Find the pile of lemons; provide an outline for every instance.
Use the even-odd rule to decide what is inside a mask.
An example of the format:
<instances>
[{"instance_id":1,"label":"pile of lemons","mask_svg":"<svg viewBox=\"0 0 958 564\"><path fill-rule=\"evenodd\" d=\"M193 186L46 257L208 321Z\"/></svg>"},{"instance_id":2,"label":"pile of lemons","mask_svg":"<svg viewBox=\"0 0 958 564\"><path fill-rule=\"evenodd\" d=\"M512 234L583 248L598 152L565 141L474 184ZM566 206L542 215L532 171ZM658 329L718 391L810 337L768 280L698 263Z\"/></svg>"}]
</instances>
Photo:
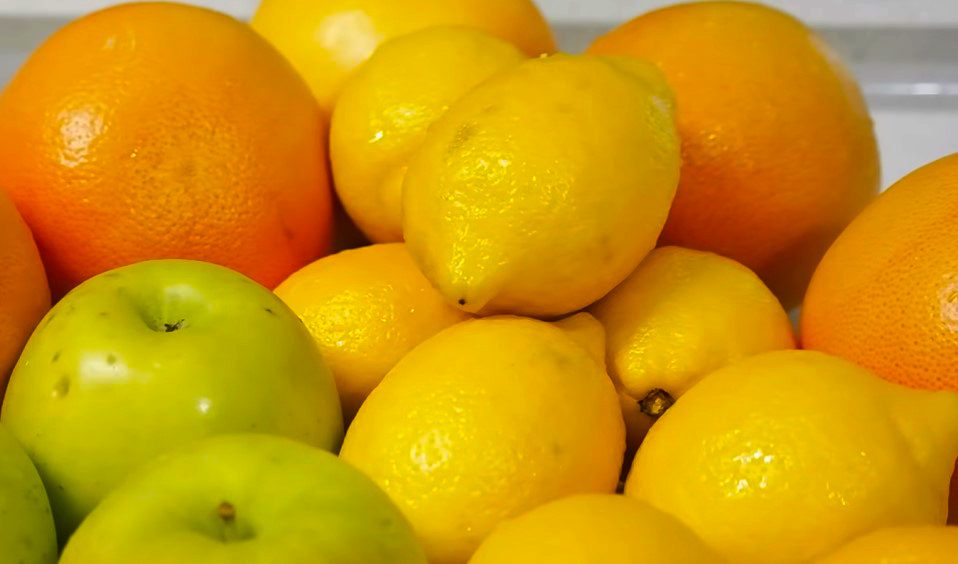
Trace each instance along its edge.
<instances>
[{"instance_id":1,"label":"pile of lemons","mask_svg":"<svg viewBox=\"0 0 958 564\"><path fill-rule=\"evenodd\" d=\"M335 61L302 26L326 16L288 10L289 1L266 1L252 23L292 59L331 111L330 150L335 189L348 215L373 244L326 257L293 275L275 290L310 327L336 377L350 423L340 456L372 477L407 515L432 562L802 562L822 557L860 536L827 562L878 562L867 555L945 553L958 543L951 529L881 528L944 524L952 465L958 452L958 395L900 388L843 359L799 350L786 309L797 302L828 244L878 191L877 154L869 116L854 81L810 30L791 18L763 6L720 2L675 6L644 15L596 40L588 55L556 54L537 17L515 25L519 3L495 2L467 25L430 27L383 6L376 30L395 37L371 50L358 30L341 56L370 55L355 70L330 78Z\"/></svg>"}]
</instances>

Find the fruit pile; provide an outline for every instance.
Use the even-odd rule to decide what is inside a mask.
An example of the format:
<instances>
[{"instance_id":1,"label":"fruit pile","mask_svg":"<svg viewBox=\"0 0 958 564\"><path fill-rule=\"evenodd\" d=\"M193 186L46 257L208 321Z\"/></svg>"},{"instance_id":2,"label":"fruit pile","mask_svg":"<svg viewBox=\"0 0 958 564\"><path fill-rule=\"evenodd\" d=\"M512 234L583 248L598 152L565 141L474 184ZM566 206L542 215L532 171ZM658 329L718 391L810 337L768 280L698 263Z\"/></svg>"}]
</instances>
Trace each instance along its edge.
<instances>
[{"instance_id":1,"label":"fruit pile","mask_svg":"<svg viewBox=\"0 0 958 564\"><path fill-rule=\"evenodd\" d=\"M946 526L958 438L958 257L948 254L958 235L958 154L916 170L879 196L878 154L868 109L852 76L816 34L788 15L755 3L685 3L640 15L594 41L585 54L558 54L549 26L530 0L263 0L250 26L215 11L173 3L126 3L82 17L60 29L33 53L0 97L0 564L265 563L803 563L958 562L958 529ZM787 313L800 304L799 332Z\"/></svg>"}]
</instances>

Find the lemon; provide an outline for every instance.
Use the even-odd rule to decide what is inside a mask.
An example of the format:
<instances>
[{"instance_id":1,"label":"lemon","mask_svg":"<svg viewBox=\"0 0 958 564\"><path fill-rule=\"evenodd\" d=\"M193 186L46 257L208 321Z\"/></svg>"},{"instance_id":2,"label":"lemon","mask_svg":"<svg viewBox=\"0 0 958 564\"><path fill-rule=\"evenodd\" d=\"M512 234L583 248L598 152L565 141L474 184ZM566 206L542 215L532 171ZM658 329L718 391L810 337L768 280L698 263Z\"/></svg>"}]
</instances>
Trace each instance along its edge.
<instances>
[{"instance_id":1,"label":"lemon","mask_svg":"<svg viewBox=\"0 0 958 564\"><path fill-rule=\"evenodd\" d=\"M262 0L251 21L252 27L267 39L286 57L305 79L322 107L328 111L332 110L343 83L355 68L370 57L385 40L438 25L458 25L481 29L516 45L530 56L555 52L555 40L547 23L532 0Z\"/></svg>"},{"instance_id":2,"label":"lemon","mask_svg":"<svg viewBox=\"0 0 958 564\"><path fill-rule=\"evenodd\" d=\"M912 526L881 529L864 535L848 543L827 557L814 561L818 564L953 564L958 561L958 527L932 526Z\"/></svg>"},{"instance_id":3,"label":"lemon","mask_svg":"<svg viewBox=\"0 0 958 564\"><path fill-rule=\"evenodd\" d=\"M349 428L341 453L342 458L366 473L390 495L412 523L432 564L464 563L487 534L500 522L551 500L578 493L611 493L616 489L624 448L624 428L613 384L594 357L601 352L586 350L602 327L583 313L581 319L566 323L571 332L542 321L508 316L465 321L441 332L422 343L401 360L370 395Z\"/></svg>"},{"instance_id":4,"label":"lemon","mask_svg":"<svg viewBox=\"0 0 958 564\"><path fill-rule=\"evenodd\" d=\"M876 528L915 524L945 524L949 482L958 449L958 394L911 389L892 384L847 361L812 351L775 351L754 356L711 373L688 391L652 426L635 459L624 492L678 517L728 560L738 563L802 563L836 548L845 541Z\"/></svg>"},{"instance_id":5,"label":"lemon","mask_svg":"<svg viewBox=\"0 0 958 564\"><path fill-rule=\"evenodd\" d=\"M413 257L439 291L466 311L484 314L509 313L541 317L558 316L588 306L622 281L654 246L667 215L678 182L679 144L674 124L672 96L660 72L638 60L558 55L528 61L491 77L461 98L431 127L417 154L410 161L403 186L403 234Z\"/></svg>"},{"instance_id":6,"label":"lemon","mask_svg":"<svg viewBox=\"0 0 958 564\"><path fill-rule=\"evenodd\" d=\"M546 504L499 525L483 543L469 562L473 564L526 564L545 561L551 564L632 564L639 563L662 564L717 564L723 561L685 526L674 518L644 503L619 495L586 494L569 497Z\"/></svg>"},{"instance_id":7,"label":"lemon","mask_svg":"<svg viewBox=\"0 0 958 564\"><path fill-rule=\"evenodd\" d=\"M351 419L369 393L404 355L419 343L443 329L468 317L450 305L433 289L414 264L402 243L373 245L345 251L318 260L293 274L274 291L303 321L316 342L333 374L347 420Z\"/></svg>"},{"instance_id":8,"label":"lemon","mask_svg":"<svg viewBox=\"0 0 958 564\"><path fill-rule=\"evenodd\" d=\"M488 77L523 60L524 54L508 42L478 30L460 27L435 27L387 41L346 82L333 113L330 136L330 154L337 193L350 216L370 239L377 242L402 241L401 208L401 187L409 158L422 142L427 128L457 99Z\"/></svg>"},{"instance_id":9,"label":"lemon","mask_svg":"<svg viewBox=\"0 0 958 564\"><path fill-rule=\"evenodd\" d=\"M666 408L705 375L727 364L761 352L795 347L789 317L775 296L753 272L736 261L711 253L676 247L662 247L651 252L631 275L589 310L606 328L610 375L619 383L626 396L639 404L638 415L633 408L626 412L648 422L629 429L644 429ZM630 432L630 445L636 444L643 435Z\"/></svg>"}]
</instances>

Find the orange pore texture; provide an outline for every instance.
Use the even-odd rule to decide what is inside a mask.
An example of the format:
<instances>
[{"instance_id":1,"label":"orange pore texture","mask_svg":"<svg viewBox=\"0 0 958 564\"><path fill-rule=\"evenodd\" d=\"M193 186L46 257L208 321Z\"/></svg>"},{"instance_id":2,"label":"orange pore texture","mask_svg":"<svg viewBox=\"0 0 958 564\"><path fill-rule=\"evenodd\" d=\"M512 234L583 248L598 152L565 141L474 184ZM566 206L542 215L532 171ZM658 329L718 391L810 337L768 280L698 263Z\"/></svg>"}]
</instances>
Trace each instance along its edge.
<instances>
[{"instance_id":1,"label":"orange pore texture","mask_svg":"<svg viewBox=\"0 0 958 564\"><path fill-rule=\"evenodd\" d=\"M30 231L5 193L0 190L0 399L3 394L7 379L26 341L41 318L50 307L50 295L43 265Z\"/></svg>"},{"instance_id":2,"label":"orange pore texture","mask_svg":"<svg viewBox=\"0 0 958 564\"><path fill-rule=\"evenodd\" d=\"M799 302L815 265L836 235L870 201L878 189L879 173L877 150L871 120L857 84L817 36L796 19L769 7L739 2L704 2L673 6L645 14L601 37L589 48L591 53L628 55L650 60L663 70L676 94L678 127L682 141L683 164L680 185L660 242L715 252L736 259L757 272L788 308Z\"/></svg>"},{"instance_id":3,"label":"orange pore texture","mask_svg":"<svg viewBox=\"0 0 958 564\"><path fill-rule=\"evenodd\" d=\"M801 323L803 348L820 350L849 359L896 383L918 388L958 390L958 282L958 155L952 155L916 170L891 187L848 226L824 257L811 282L804 305Z\"/></svg>"},{"instance_id":4,"label":"orange pore texture","mask_svg":"<svg viewBox=\"0 0 958 564\"><path fill-rule=\"evenodd\" d=\"M331 204L326 155L326 122L305 83L271 46L243 23L213 11L169 3L139 3L110 8L76 20L54 34L30 57L0 97L0 185L9 193L34 233L55 295L61 295L85 279L109 269L148 258L180 258L204 260L231 267L270 287L324 252L330 238Z\"/></svg>"}]
</instances>

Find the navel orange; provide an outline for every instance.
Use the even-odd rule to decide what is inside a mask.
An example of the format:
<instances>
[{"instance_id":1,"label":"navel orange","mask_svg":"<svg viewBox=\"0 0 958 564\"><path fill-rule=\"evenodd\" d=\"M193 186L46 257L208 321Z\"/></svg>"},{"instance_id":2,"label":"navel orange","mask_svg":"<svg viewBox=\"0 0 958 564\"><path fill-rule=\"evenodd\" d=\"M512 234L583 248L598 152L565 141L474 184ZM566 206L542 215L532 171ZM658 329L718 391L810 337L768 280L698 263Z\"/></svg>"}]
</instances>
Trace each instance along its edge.
<instances>
[{"instance_id":1,"label":"navel orange","mask_svg":"<svg viewBox=\"0 0 958 564\"><path fill-rule=\"evenodd\" d=\"M30 231L5 193L0 190L0 297L0 384L1 399L10 373L27 339L50 305L50 296L43 265Z\"/></svg>"},{"instance_id":2,"label":"navel orange","mask_svg":"<svg viewBox=\"0 0 958 564\"><path fill-rule=\"evenodd\" d=\"M662 236L662 243L710 251L735 259L758 273L788 308L798 303L814 267L835 236L868 203L878 189L879 173L876 143L867 108L855 80L823 41L799 21L768 6L741 2L699 2L672 6L645 14L601 37L589 48L592 53L629 55L653 61L665 74L676 95L677 124L682 142L683 162L680 185Z\"/></svg>"},{"instance_id":3,"label":"navel orange","mask_svg":"<svg viewBox=\"0 0 958 564\"><path fill-rule=\"evenodd\" d=\"M925 166L911 173L890 188L849 225L828 251L815 273L806 296L801 323L802 346L838 355L853 361L896 383L918 388L958 390L958 313L958 177L958 153Z\"/></svg>"},{"instance_id":4,"label":"navel orange","mask_svg":"<svg viewBox=\"0 0 958 564\"><path fill-rule=\"evenodd\" d=\"M210 10L171 3L136 3L116 6L78 19L58 31L33 53L0 96L0 180L31 227L47 267L54 294L60 295L85 279L112 268L150 258L180 258L204 260L228 266L270 287L320 255L328 244L330 225L330 195L326 157L326 123L306 84L280 54L245 24Z\"/></svg>"}]
</instances>

